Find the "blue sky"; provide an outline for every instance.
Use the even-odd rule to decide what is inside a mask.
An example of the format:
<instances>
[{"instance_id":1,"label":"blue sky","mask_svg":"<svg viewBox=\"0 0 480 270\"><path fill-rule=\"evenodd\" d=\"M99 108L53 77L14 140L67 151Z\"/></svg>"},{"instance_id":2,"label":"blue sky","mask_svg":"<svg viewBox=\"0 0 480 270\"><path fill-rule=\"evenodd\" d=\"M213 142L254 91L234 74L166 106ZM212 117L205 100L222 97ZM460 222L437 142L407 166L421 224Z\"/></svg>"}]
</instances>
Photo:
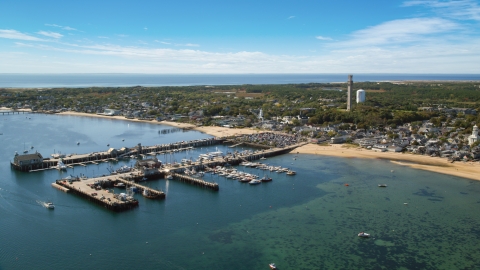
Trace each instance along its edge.
<instances>
[{"instance_id":1,"label":"blue sky","mask_svg":"<svg viewBox=\"0 0 480 270\"><path fill-rule=\"evenodd\" d=\"M111 1L1 0L0 5L0 73L232 73L480 73L480 2L471 0L408 0L404 1L388 0L358 1L350 0L326 0L224 1L208 0L200 1L186 0L164 1Z\"/></svg>"}]
</instances>

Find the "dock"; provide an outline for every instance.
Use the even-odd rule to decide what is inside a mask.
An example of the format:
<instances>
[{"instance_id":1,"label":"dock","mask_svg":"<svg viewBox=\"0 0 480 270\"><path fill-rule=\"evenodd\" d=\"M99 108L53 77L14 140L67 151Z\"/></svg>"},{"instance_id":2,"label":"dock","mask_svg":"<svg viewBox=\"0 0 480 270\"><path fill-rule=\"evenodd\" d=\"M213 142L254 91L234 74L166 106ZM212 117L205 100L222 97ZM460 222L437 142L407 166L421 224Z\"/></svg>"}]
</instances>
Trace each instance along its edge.
<instances>
[{"instance_id":1,"label":"dock","mask_svg":"<svg viewBox=\"0 0 480 270\"><path fill-rule=\"evenodd\" d=\"M191 184L209 189L211 189L215 191L219 191L219 187L218 183L210 182L199 179L189 176L176 173L173 173L172 176L182 182L185 182Z\"/></svg>"},{"instance_id":2,"label":"dock","mask_svg":"<svg viewBox=\"0 0 480 270\"><path fill-rule=\"evenodd\" d=\"M251 161L283 154L287 153L304 144L302 143L287 147L263 149L248 153L243 154L239 153L215 157L208 160L200 160L195 162L166 164L146 170L140 168L124 173L86 179L73 178L56 180L52 186L65 192L69 191L113 211L122 211L132 209L138 206L139 202L133 197L133 193L127 188L126 193L115 194L114 185L122 182L126 187L136 187L139 192L147 191L145 197L153 199L165 199L166 195L163 191L150 188L141 184L144 181L159 179L163 179L166 174L171 174L175 181L179 181L203 188L219 191L219 187L218 183L210 182L190 176L182 174L185 170L201 170L207 167L213 168L217 166L222 166L237 165L245 161ZM158 147L149 149L146 153L153 153L155 148L157 153L174 150L167 150ZM100 160L87 160L76 163L79 165L94 164ZM110 161L111 157L102 159L105 161ZM139 150L143 152L143 148L139 144ZM170 144L174 147L182 144ZM177 149L183 149L179 147Z\"/></svg>"}]
</instances>

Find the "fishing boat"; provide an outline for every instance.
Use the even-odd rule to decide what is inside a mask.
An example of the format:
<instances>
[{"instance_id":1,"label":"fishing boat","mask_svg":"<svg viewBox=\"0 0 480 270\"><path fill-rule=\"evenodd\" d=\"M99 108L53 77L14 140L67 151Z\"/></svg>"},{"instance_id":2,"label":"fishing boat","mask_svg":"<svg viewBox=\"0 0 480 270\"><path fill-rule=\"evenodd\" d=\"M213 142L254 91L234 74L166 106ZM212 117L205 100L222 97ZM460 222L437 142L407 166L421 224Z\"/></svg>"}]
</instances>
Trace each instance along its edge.
<instances>
[{"instance_id":1,"label":"fishing boat","mask_svg":"<svg viewBox=\"0 0 480 270\"><path fill-rule=\"evenodd\" d=\"M142 193L143 196L150 199L154 199L160 196L159 195L159 194L152 193L150 190L146 189L144 189Z\"/></svg>"},{"instance_id":2,"label":"fishing boat","mask_svg":"<svg viewBox=\"0 0 480 270\"><path fill-rule=\"evenodd\" d=\"M378 187L387 187L387 184L378 184Z\"/></svg>"},{"instance_id":3,"label":"fishing boat","mask_svg":"<svg viewBox=\"0 0 480 270\"><path fill-rule=\"evenodd\" d=\"M132 169L133 168L126 165L125 165L121 167L114 172L119 173L126 173L131 171Z\"/></svg>"},{"instance_id":4,"label":"fishing boat","mask_svg":"<svg viewBox=\"0 0 480 270\"><path fill-rule=\"evenodd\" d=\"M43 206L48 209L54 209L55 207L53 203L48 201L47 202L43 202Z\"/></svg>"},{"instance_id":5,"label":"fishing boat","mask_svg":"<svg viewBox=\"0 0 480 270\"><path fill-rule=\"evenodd\" d=\"M369 238L370 236L370 234L364 232L360 232L359 234L358 232L358 237L365 238Z\"/></svg>"},{"instance_id":6,"label":"fishing boat","mask_svg":"<svg viewBox=\"0 0 480 270\"><path fill-rule=\"evenodd\" d=\"M272 178L265 175L265 176L260 179L262 182L269 182L273 180Z\"/></svg>"},{"instance_id":7,"label":"fishing boat","mask_svg":"<svg viewBox=\"0 0 480 270\"><path fill-rule=\"evenodd\" d=\"M275 270L278 268L276 266L275 263L270 263L269 265L270 269Z\"/></svg>"}]
</instances>

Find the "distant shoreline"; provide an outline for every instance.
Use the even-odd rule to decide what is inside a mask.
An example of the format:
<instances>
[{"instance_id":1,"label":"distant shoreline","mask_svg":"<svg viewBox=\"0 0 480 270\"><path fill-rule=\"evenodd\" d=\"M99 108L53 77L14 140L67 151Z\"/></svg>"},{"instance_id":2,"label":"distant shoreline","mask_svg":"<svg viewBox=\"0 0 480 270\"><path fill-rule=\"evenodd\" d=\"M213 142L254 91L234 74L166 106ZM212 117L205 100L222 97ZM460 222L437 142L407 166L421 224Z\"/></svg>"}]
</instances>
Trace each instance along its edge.
<instances>
[{"instance_id":1,"label":"distant shoreline","mask_svg":"<svg viewBox=\"0 0 480 270\"><path fill-rule=\"evenodd\" d=\"M39 74L0 73L0 88L11 89L41 89L64 88L115 87L133 87L137 86L148 87L185 87L208 86L230 86L253 85L277 85L323 83L346 83L348 73L267 73L245 74L238 73L232 74L155 74L133 73L111 73L101 74L83 73ZM402 83L415 82L437 82L441 83L452 82L480 82L480 74L417 74L395 73L353 73L353 82L398 82Z\"/></svg>"}]
</instances>

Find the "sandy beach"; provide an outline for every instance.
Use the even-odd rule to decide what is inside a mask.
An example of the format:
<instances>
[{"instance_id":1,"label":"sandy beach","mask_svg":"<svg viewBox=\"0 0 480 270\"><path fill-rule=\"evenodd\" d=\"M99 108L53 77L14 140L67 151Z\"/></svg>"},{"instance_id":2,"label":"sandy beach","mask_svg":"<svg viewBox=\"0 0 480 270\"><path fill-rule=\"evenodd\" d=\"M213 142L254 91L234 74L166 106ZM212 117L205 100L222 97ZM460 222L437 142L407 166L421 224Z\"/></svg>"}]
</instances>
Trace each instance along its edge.
<instances>
[{"instance_id":1,"label":"sandy beach","mask_svg":"<svg viewBox=\"0 0 480 270\"><path fill-rule=\"evenodd\" d=\"M346 158L359 158L382 159L401 165L408 166L414 168L450 175L476 180L480 180L480 164L477 162L458 162L450 163L446 158L433 157L404 153L378 152L358 147L353 147L340 144L335 144L326 146L314 144L308 144L293 150L299 153L332 156ZM86 113L72 112L63 112L59 115L69 115L91 117L107 118L137 122L146 122L146 123L167 125L180 128L188 128L214 136L218 137L222 137L246 134L252 134L260 132L260 130L247 128L240 129L211 126L202 126L198 127L192 124L163 121L162 122L133 119L127 119L122 116L109 116Z\"/></svg>"},{"instance_id":2,"label":"sandy beach","mask_svg":"<svg viewBox=\"0 0 480 270\"><path fill-rule=\"evenodd\" d=\"M154 120L150 121L146 120L132 119L128 119L123 116L110 116L94 114L86 113L74 112L68 111L70 112L62 112L57 114L62 115L68 115L90 117L94 117L110 119L115 119L127 121L138 122L142 122L160 125L168 125L173 127L182 128L187 128L208 134L214 136L219 137L236 136L234 135L251 134L259 132L259 130L247 128L238 129L214 126L196 126L192 124L167 121L163 121L159 122Z\"/></svg>"},{"instance_id":3,"label":"sandy beach","mask_svg":"<svg viewBox=\"0 0 480 270\"><path fill-rule=\"evenodd\" d=\"M306 154L311 154L331 156L346 158L358 158L381 159L387 160L396 164L407 166L414 168L445 174L476 180L480 180L480 164L477 162L462 162L462 161L451 163L445 158L424 156L425 155L417 155L406 153L378 152L358 147L352 147L340 144L335 144L326 146L313 144L308 144L293 150L299 153Z\"/></svg>"}]
</instances>

